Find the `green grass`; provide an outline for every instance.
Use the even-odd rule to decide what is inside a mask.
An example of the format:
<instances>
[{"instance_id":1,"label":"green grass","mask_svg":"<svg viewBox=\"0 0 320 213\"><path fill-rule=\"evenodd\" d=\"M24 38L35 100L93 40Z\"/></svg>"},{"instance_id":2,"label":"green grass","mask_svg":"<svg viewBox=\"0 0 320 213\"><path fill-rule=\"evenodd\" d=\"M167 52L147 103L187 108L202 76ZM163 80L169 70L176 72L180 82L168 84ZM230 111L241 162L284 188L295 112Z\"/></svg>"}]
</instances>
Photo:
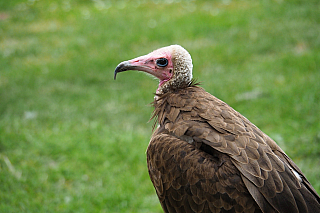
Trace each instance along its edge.
<instances>
[{"instance_id":1,"label":"green grass","mask_svg":"<svg viewBox=\"0 0 320 213\"><path fill-rule=\"evenodd\" d=\"M113 70L119 62L147 53L154 49L171 44L181 44L191 53L194 63L194 75L206 90L234 107L275 140L299 166L316 189L320 193L320 81L320 18L319 14L320 4L319 0L266 0L262 1L244 0L202 1L109 1L97 0L93 1L77 0L64 1L17 0L0 2L0 212L162 212L147 172L145 152L151 134L152 122L147 123L153 109L149 105L158 83L144 74L132 72L119 74L117 81L113 81Z\"/></svg>"}]
</instances>

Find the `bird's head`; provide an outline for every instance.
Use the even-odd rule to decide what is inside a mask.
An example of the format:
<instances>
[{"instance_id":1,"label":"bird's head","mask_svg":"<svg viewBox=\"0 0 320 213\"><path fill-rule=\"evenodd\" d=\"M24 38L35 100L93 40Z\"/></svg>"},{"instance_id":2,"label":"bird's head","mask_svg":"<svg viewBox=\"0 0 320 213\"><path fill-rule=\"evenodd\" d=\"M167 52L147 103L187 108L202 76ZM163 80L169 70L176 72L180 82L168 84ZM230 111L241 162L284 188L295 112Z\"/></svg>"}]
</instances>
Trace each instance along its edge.
<instances>
[{"instance_id":1,"label":"bird's head","mask_svg":"<svg viewBox=\"0 0 320 213\"><path fill-rule=\"evenodd\" d=\"M121 62L116 68L114 74L114 79L116 79L117 73L129 70L136 70L145 72L150 74L158 78L160 82L157 90L157 94L162 94L171 91L186 87L191 83L192 77L192 67L193 69L192 60L190 54L182 47L178 45L172 45L170 46L164 47L156 50L146 55L142 56L126 61Z\"/></svg>"}]
</instances>

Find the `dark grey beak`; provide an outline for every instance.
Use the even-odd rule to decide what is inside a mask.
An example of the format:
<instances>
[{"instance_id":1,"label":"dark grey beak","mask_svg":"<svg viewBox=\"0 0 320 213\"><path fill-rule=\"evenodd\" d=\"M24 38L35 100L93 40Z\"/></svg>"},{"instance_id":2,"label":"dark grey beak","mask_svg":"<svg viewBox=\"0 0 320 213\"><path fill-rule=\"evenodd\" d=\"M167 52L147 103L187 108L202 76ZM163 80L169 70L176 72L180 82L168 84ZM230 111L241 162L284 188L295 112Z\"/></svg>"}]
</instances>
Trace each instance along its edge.
<instances>
[{"instance_id":1,"label":"dark grey beak","mask_svg":"<svg viewBox=\"0 0 320 213\"><path fill-rule=\"evenodd\" d=\"M136 58L129 60L121 62L116 68L114 74L114 79L116 79L116 77L117 73L125 71L130 70L142 71L150 74L155 76L156 77L161 78L161 75L154 71L154 68L152 63L150 64L147 63L153 60L150 60L150 56L148 55L143 55L145 56L140 56Z\"/></svg>"},{"instance_id":2,"label":"dark grey beak","mask_svg":"<svg viewBox=\"0 0 320 213\"><path fill-rule=\"evenodd\" d=\"M116 77L117 73L129 70L133 70L137 67L132 65L131 64L129 61L124 61L120 63L116 68L114 74L114 80L116 80Z\"/></svg>"}]
</instances>

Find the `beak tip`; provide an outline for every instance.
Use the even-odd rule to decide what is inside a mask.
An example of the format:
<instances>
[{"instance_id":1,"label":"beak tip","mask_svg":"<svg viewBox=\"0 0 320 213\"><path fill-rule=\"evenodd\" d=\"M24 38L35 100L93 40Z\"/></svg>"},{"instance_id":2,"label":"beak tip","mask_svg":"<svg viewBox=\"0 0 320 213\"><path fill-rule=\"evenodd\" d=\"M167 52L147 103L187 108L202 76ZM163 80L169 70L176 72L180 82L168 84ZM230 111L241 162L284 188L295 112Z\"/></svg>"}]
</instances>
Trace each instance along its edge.
<instances>
[{"instance_id":1,"label":"beak tip","mask_svg":"<svg viewBox=\"0 0 320 213\"><path fill-rule=\"evenodd\" d=\"M116 75L120 72L126 71L130 69L131 68L131 64L127 61L123 61L125 62L121 62L120 65L119 63L114 72L114 80L116 80Z\"/></svg>"}]
</instances>

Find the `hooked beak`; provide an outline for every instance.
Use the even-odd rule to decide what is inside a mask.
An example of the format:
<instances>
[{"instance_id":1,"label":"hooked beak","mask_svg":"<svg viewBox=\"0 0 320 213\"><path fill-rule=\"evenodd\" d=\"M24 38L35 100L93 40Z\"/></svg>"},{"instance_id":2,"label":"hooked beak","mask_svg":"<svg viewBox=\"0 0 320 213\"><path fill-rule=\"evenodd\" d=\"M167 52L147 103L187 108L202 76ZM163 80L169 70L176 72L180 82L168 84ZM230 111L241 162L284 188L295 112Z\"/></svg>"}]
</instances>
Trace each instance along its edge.
<instances>
[{"instance_id":1,"label":"hooked beak","mask_svg":"<svg viewBox=\"0 0 320 213\"><path fill-rule=\"evenodd\" d=\"M133 59L133 60L128 61L124 61L119 64L116 68L114 74L114 80L116 80L116 77L117 73L126 71L131 70L145 71L146 72L154 75L154 71L148 66L140 64L142 63L137 63L137 61ZM130 62L133 61L135 62Z\"/></svg>"},{"instance_id":2,"label":"hooked beak","mask_svg":"<svg viewBox=\"0 0 320 213\"><path fill-rule=\"evenodd\" d=\"M131 62L125 61L123 62L121 62L116 68L114 74L114 80L116 80L116 77L117 73L125 71L132 69L133 69L133 66L129 63Z\"/></svg>"},{"instance_id":3,"label":"hooked beak","mask_svg":"<svg viewBox=\"0 0 320 213\"><path fill-rule=\"evenodd\" d=\"M133 70L142 71L152 75L157 78L161 81L165 81L169 79L172 75L172 65L169 61L169 65L165 67L160 67L156 65L156 62L157 58L166 57L166 55L162 56L163 54L159 56L153 52L146 55L140 56L136 58L126 61L121 62L116 68L114 74L114 79L116 79L116 77L117 73L129 70Z\"/></svg>"}]
</instances>

